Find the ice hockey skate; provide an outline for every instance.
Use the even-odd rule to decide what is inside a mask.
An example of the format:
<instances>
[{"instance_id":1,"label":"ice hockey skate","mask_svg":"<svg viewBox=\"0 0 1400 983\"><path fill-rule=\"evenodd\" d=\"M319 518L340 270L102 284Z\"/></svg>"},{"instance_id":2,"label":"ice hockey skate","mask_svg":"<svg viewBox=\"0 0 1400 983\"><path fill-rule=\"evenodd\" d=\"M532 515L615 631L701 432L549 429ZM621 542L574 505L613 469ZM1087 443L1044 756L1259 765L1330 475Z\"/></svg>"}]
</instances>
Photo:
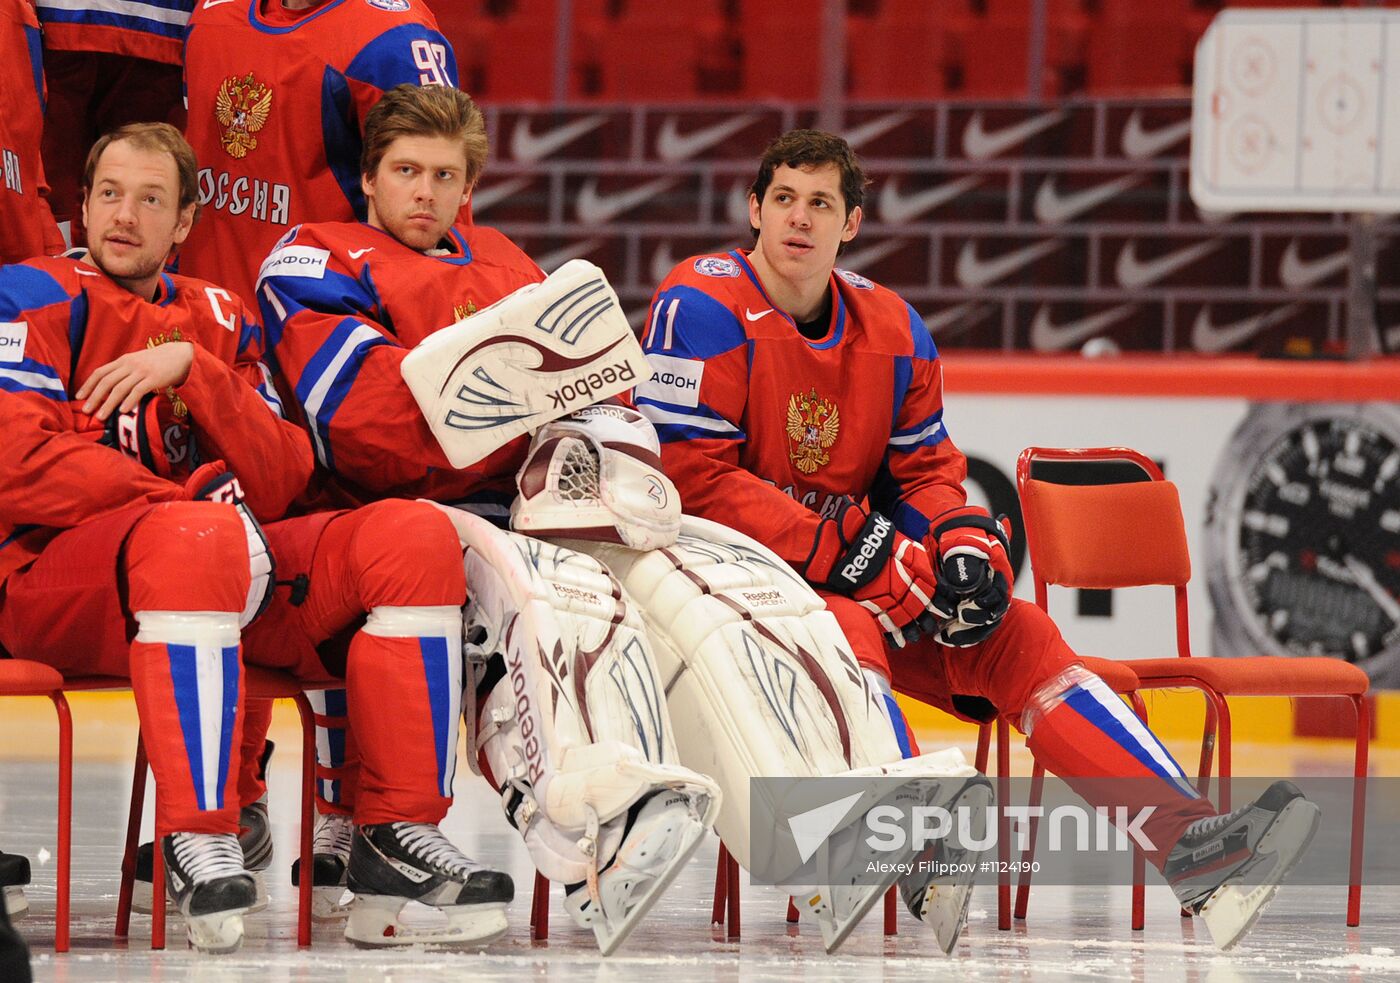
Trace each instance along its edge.
<instances>
[{"instance_id":1,"label":"ice hockey skate","mask_svg":"<svg viewBox=\"0 0 1400 983\"><path fill-rule=\"evenodd\" d=\"M507 927L505 907L514 897L513 881L506 873L481 866L465 856L431 823L393 822L356 828L348 868L348 886L354 894L345 931L346 938L362 948L424 944L459 946L483 946L505 934ZM412 900L438 909L446 918L446 925L408 925L400 919L401 911Z\"/></svg>"},{"instance_id":2,"label":"ice hockey skate","mask_svg":"<svg viewBox=\"0 0 1400 983\"><path fill-rule=\"evenodd\" d=\"M256 899L249 912L263 911L268 905L269 897L264 872L270 865L273 850L266 797L250 805L242 808L239 815L240 829L238 840L243 859L243 869L252 875L256 889ZM132 911L145 914L151 913L153 902L153 843L143 843L138 848L132 898ZM177 908L174 897L167 892L166 903L168 908Z\"/></svg>"},{"instance_id":3,"label":"ice hockey skate","mask_svg":"<svg viewBox=\"0 0 1400 983\"><path fill-rule=\"evenodd\" d=\"M1232 812L1194 822L1169 853L1163 872L1182 906L1203 918L1217 947L1229 951L1248 932L1308 846L1320 822L1320 809L1287 780L1273 783L1256 801Z\"/></svg>"},{"instance_id":4,"label":"ice hockey skate","mask_svg":"<svg viewBox=\"0 0 1400 983\"><path fill-rule=\"evenodd\" d=\"M312 919L318 921L335 921L345 917L349 912L351 899L347 886L347 874L354 835L354 826L350 816L336 813L323 814L318 812L314 829L312 880ZM300 858L292 864L291 882L295 887L300 885Z\"/></svg>"},{"instance_id":5,"label":"ice hockey skate","mask_svg":"<svg viewBox=\"0 0 1400 983\"><path fill-rule=\"evenodd\" d=\"M10 983L31 983L32 975L29 950L24 940L13 928L3 906L0 906L0 978ZM8 860L10 856L0 854L0 859Z\"/></svg>"},{"instance_id":6,"label":"ice hockey skate","mask_svg":"<svg viewBox=\"0 0 1400 983\"><path fill-rule=\"evenodd\" d=\"M3 906L6 914L12 918L20 918L28 912L29 905L23 890L23 885L29 884L31 879L30 865L27 857L0 852L0 895L3 895Z\"/></svg>"},{"instance_id":7,"label":"ice hockey skate","mask_svg":"<svg viewBox=\"0 0 1400 983\"><path fill-rule=\"evenodd\" d=\"M979 859L985 851L947 838L939 841L930 852L920 857L928 866L916 866L913 872L900 878L900 893L907 908L933 931L938 944L945 954L951 954L965 926ZM987 813L994 800L993 788L985 777L979 776L965 784L949 808L955 816L964 810L969 817L969 834L972 841L979 843L986 838Z\"/></svg>"},{"instance_id":8,"label":"ice hockey skate","mask_svg":"<svg viewBox=\"0 0 1400 983\"><path fill-rule=\"evenodd\" d=\"M174 833L162 839L168 891L180 913L185 917L188 940L193 947L208 953L224 953L236 951L242 943L244 932L243 915L251 910L256 900L254 877L243 868L243 854L236 837L230 834Z\"/></svg>"},{"instance_id":9,"label":"ice hockey skate","mask_svg":"<svg viewBox=\"0 0 1400 983\"><path fill-rule=\"evenodd\" d=\"M709 825L702 819L709 810L708 801L697 802L694 793L662 789L629 810L625 832L616 853L597 875L596 887L586 882L570 886L564 904L576 924L593 929L601 954L610 955L626 940L630 933L683 868L696 849Z\"/></svg>"}]
</instances>

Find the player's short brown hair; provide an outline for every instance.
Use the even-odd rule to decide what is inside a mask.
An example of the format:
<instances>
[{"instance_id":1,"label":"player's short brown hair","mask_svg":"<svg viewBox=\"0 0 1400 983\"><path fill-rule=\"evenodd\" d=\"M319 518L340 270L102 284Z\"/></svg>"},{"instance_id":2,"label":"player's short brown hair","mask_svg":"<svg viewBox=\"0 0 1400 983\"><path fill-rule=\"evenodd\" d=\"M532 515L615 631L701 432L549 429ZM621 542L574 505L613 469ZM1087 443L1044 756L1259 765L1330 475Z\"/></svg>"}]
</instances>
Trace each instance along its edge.
<instances>
[{"instance_id":1,"label":"player's short brown hair","mask_svg":"<svg viewBox=\"0 0 1400 983\"><path fill-rule=\"evenodd\" d=\"M817 167L829 164L836 165L840 173L840 184L847 216L855 208L863 205L866 188L869 182L855 153L842 137L828 132L810 129L796 129L787 132L772 142L763 153L758 174L749 190L762 203L777 167L786 165L794 168ZM756 237L759 230L751 229Z\"/></svg>"},{"instance_id":2,"label":"player's short brown hair","mask_svg":"<svg viewBox=\"0 0 1400 983\"><path fill-rule=\"evenodd\" d=\"M440 85L420 86L401 84L386 92L366 116L364 127L364 147L361 160L361 173L372 177L394 140L407 136L440 136L460 140L465 151L467 187L472 187L483 170L488 152L488 142L482 113L468 94L458 89Z\"/></svg>"},{"instance_id":3,"label":"player's short brown hair","mask_svg":"<svg viewBox=\"0 0 1400 983\"><path fill-rule=\"evenodd\" d=\"M85 194L91 191L96 168L102 154L113 142L126 141L143 151L170 153L176 165L179 182L179 207L181 211L199 201L198 166L194 150L177 128L165 122L141 122L127 124L100 137L91 147L86 160L82 185Z\"/></svg>"}]
</instances>

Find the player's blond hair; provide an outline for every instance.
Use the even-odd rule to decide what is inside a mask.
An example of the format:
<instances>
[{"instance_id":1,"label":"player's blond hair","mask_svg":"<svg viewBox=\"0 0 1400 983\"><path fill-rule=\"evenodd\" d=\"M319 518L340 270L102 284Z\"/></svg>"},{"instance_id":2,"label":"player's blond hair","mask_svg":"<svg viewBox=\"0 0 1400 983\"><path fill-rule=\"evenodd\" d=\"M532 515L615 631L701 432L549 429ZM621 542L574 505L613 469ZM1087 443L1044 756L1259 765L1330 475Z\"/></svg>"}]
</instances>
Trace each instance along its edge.
<instances>
[{"instance_id":1,"label":"player's blond hair","mask_svg":"<svg viewBox=\"0 0 1400 983\"><path fill-rule=\"evenodd\" d=\"M90 149L86 160L82 185L85 195L91 191L96 168L102 154L113 142L124 141L143 151L168 153L175 161L179 182L179 209L182 211L194 203L198 215L199 192L197 159L194 150L177 128L165 122L141 122L127 124L100 137Z\"/></svg>"},{"instance_id":2,"label":"player's blond hair","mask_svg":"<svg viewBox=\"0 0 1400 983\"><path fill-rule=\"evenodd\" d=\"M402 137L437 136L461 140L466 163L467 188L472 187L483 170L488 152L488 144L483 115L469 95L461 90L441 85L420 86L401 84L386 92L366 116L364 127L364 147L361 160L361 173L367 176L373 176L392 143Z\"/></svg>"}]
</instances>

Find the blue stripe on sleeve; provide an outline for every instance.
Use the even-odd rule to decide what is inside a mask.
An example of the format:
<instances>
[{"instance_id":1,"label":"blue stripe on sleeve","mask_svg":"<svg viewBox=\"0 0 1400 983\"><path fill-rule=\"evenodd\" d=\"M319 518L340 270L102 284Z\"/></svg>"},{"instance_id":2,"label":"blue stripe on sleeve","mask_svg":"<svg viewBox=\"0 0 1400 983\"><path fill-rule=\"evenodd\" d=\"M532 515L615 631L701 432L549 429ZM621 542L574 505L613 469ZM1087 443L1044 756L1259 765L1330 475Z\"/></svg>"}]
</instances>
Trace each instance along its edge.
<instances>
[{"instance_id":1,"label":"blue stripe on sleeve","mask_svg":"<svg viewBox=\"0 0 1400 983\"><path fill-rule=\"evenodd\" d=\"M457 86L458 72L455 54L449 41L441 34L420 23L407 23L386 31L364 46L347 67L345 73L347 77L386 91L400 84L427 85L437 81L427 67L421 67L415 62L413 46L415 42L422 42L433 52L433 46L441 46L446 59L445 65L435 62L435 67L447 84Z\"/></svg>"},{"instance_id":2,"label":"blue stripe on sleeve","mask_svg":"<svg viewBox=\"0 0 1400 983\"><path fill-rule=\"evenodd\" d=\"M734 312L719 301L698 289L687 285L677 285L668 289L658 297L652 308L651 317L643 329L644 350L649 354L653 353L701 359L708 359L747 344L747 337Z\"/></svg>"},{"instance_id":3,"label":"blue stripe on sleeve","mask_svg":"<svg viewBox=\"0 0 1400 983\"><path fill-rule=\"evenodd\" d=\"M71 299L70 295L56 279L47 272L22 264L16 264L0 267L0 320L7 321L21 320L26 312L32 311Z\"/></svg>"},{"instance_id":4,"label":"blue stripe on sleeve","mask_svg":"<svg viewBox=\"0 0 1400 983\"><path fill-rule=\"evenodd\" d=\"M367 203L361 186L359 166L363 147L359 129L355 121L353 102L346 77L328 65L323 73L321 107L322 137L329 168L358 221L365 221L367 217Z\"/></svg>"}]
</instances>

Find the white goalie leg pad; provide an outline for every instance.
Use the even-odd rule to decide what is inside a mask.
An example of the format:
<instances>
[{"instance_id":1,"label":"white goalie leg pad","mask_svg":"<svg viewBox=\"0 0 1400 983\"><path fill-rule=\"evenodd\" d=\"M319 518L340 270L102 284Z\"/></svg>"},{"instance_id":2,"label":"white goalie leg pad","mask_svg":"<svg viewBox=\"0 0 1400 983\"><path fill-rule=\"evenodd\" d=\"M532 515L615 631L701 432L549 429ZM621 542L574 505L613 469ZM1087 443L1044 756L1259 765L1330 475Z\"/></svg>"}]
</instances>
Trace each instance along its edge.
<instances>
[{"instance_id":1,"label":"white goalie leg pad","mask_svg":"<svg viewBox=\"0 0 1400 983\"><path fill-rule=\"evenodd\" d=\"M518 798L512 818L522 832L537 868L548 878L569 883L594 880L619 847L628 808L659 789L682 790L695 805L697 823L709 827L720 804L717 784L680 764L662 690L638 613L598 561L556 545L499 530L478 517L461 512L454 520L464 544L469 597L466 615L472 630L485 635L472 646L503 656L505 675L478 709L478 740L496 782Z\"/></svg>"},{"instance_id":2,"label":"white goalie leg pad","mask_svg":"<svg viewBox=\"0 0 1400 983\"><path fill-rule=\"evenodd\" d=\"M476 463L512 439L571 412L625 391L651 372L615 294L599 267L584 260L570 260L541 283L527 285L468 317L433 333L403 359L401 373L450 463L458 469Z\"/></svg>"},{"instance_id":3,"label":"white goalie leg pad","mask_svg":"<svg viewBox=\"0 0 1400 983\"><path fill-rule=\"evenodd\" d=\"M681 514L680 495L662 469L657 435L651 422L631 407L610 404L590 407L545 425L536 433L517 478L520 494L511 507L511 528L540 537L566 537L617 543L635 549L654 549L672 544L679 531Z\"/></svg>"}]
</instances>

